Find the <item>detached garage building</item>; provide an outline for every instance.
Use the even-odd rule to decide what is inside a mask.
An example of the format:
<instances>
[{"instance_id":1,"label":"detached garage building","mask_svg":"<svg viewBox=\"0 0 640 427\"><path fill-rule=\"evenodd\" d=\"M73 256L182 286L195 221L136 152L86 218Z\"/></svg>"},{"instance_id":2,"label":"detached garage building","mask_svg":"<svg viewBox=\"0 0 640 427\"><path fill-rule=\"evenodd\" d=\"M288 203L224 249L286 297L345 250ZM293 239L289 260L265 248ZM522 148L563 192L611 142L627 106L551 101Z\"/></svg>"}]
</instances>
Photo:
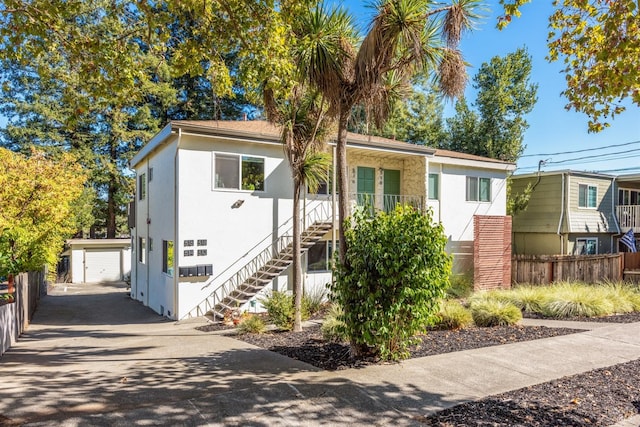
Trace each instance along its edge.
<instances>
[{"instance_id":1,"label":"detached garage building","mask_svg":"<svg viewBox=\"0 0 640 427\"><path fill-rule=\"evenodd\" d=\"M130 276L131 266L131 239L72 239L67 241L68 251L70 262L71 282L78 283L110 282L121 281Z\"/></svg>"}]
</instances>

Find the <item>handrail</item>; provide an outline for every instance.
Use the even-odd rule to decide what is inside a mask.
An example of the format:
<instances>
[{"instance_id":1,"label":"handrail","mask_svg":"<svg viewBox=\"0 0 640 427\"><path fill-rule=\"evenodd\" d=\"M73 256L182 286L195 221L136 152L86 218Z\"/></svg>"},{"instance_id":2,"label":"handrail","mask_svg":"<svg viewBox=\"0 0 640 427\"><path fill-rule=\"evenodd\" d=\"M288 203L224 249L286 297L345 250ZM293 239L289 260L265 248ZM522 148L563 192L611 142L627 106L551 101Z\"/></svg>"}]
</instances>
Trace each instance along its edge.
<instances>
[{"instance_id":1,"label":"handrail","mask_svg":"<svg viewBox=\"0 0 640 427\"><path fill-rule=\"evenodd\" d=\"M192 309L187 316L194 312L200 313L200 308L202 304L206 304L206 309L203 314L215 307L227 296L267 264L272 259L286 249L288 245L292 243L293 239L292 235L293 227L293 223L289 228L280 234L275 241L270 241L268 246L261 251L249 261L241 267L232 275L221 283L203 300ZM332 207L331 203L321 200L311 200L304 207L308 206L314 203L319 203L313 209L305 214L301 219L303 224L313 224L316 222L324 222L331 221L332 215ZM212 279L205 288L215 283L215 281L268 239L273 239L273 233L263 239L255 245L241 257ZM290 218L276 229L277 231L294 218ZM210 299L213 299L210 304Z\"/></svg>"},{"instance_id":2,"label":"handrail","mask_svg":"<svg viewBox=\"0 0 640 427\"><path fill-rule=\"evenodd\" d=\"M215 281L237 264L243 259L247 257L253 251L269 239L273 239L273 235L280 236L279 230L293 220L293 216L290 217L276 228L276 229L266 236L247 251L235 261L217 275L210 280L208 285L203 288L203 289L214 283ZM315 199L308 202L305 206L308 206L314 203L319 203ZM319 207L326 203L320 202L320 205L312 210L310 214L313 214L317 209ZM281 234L283 234L288 231L294 229L292 224L291 227L286 231Z\"/></svg>"},{"instance_id":3,"label":"handrail","mask_svg":"<svg viewBox=\"0 0 640 427\"><path fill-rule=\"evenodd\" d=\"M350 203L354 203L359 206L367 206L376 210L381 210L388 211L394 209L397 204L408 204L422 211L425 209L424 201L425 199L423 195L400 195L392 194L370 193L349 193L349 199Z\"/></svg>"}]
</instances>

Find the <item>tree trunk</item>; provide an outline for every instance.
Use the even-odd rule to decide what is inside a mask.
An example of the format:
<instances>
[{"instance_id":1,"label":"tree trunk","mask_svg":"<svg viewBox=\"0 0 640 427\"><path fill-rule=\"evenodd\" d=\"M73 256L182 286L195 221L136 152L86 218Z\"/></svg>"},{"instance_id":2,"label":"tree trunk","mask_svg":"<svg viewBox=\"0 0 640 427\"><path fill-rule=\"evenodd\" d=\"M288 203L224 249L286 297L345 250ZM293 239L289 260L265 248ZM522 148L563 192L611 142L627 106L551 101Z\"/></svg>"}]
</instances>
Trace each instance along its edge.
<instances>
[{"instance_id":1,"label":"tree trunk","mask_svg":"<svg viewBox=\"0 0 640 427\"><path fill-rule=\"evenodd\" d=\"M350 109L342 105L339 117L337 147L336 151L337 155L338 181L338 203L339 231L338 235L339 245L339 259L341 265L346 266L346 259L347 245L345 237L345 229L344 225L345 221L349 215L348 175L346 151L347 141L347 124L350 113Z\"/></svg>"},{"instance_id":2,"label":"tree trunk","mask_svg":"<svg viewBox=\"0 0 640 427\"><path fill-rule=\"evenodd\" d=\"M293 332L302 332L302 278L301 255L300 213L299 209L300 197L300 181L299 177L294 177L293 213L293 288L294 310L294 317Z\"/></svg>"},{"instance_id":3,"label":"tree trunk","mask_svg":"<svg viewBox=\"0 0 640 427\"><path fill-rule=\"evenodd\" d=\"M116 204L115 197L117 190L115 184L112 182L117 178L111 175L108 190L107 210L106 227L106 236L108 239L112 239L116 237Z\"/></svg>"},{"instance_id":4,"label":"tree trunk","mask_svg":"<svg viewBox=\"0 0 640 427\"><path fill-rule=\"evenodd\" d=\"M117 209L116 204L116 196L118 188L118 177L116 174L110 172L109 177L107 201L106 236L108 239L112 239L116 237L116 232L117 228L116 223L116 213ZM113 168L117 170L117 142L114 137L110 139L110 161L113 166Z\"/></svg>"}]
</instances>

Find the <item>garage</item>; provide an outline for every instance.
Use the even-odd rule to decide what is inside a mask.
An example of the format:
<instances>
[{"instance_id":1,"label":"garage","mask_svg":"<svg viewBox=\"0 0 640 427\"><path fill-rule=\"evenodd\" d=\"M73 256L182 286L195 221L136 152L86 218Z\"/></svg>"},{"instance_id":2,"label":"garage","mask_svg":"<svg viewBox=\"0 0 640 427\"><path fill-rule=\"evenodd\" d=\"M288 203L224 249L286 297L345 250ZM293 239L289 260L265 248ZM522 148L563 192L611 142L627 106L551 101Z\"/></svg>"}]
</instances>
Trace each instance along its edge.
<instances>
[{"instance_id":1,"label":"garage","mask_svg":"<svg viewBox=\"0 0 640 427\"><path fill-rule=\"evenodd\" d=\"M70 257L69 263L70 269L69 281L75 283L115 282L126 280L130 276L131 256L131 244L130 239L72 239L67 241L68 250L64 253Z\"/></svg>"},{"instance_id":2,"label":"garage","mask_svg":"<svg viewBox=\"0 0 640 427\"><path fill-rule=\"evenodd\" d=\"M121 262L122 251L118 249L86 249L84 254L85 272L84 283L121 281L123 277Z\"/></svg>"}]
</instances>

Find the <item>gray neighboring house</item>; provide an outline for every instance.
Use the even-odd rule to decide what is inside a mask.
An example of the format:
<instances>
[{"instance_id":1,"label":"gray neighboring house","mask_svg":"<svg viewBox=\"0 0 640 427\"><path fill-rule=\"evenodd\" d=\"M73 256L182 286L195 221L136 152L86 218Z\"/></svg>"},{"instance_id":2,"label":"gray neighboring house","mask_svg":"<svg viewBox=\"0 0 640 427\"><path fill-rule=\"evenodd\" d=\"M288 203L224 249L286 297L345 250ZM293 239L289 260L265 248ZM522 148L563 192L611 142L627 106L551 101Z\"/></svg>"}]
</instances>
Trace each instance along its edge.
<instances>
[{"instance_id":1,"label":"gray neighboring house","mask_svg":"<svg viewBox=\"0 0 640 427\"><path fill-rule=\"evenodd\" d=\"M513 254L542 255L568 254L572 255L618 253L618 239L629 227L621 229L618 219L619 205L616 179L622 184L622 178L604 174L565 170L518 175L512 177L512 194L522 193L529 183L534 188L527 209L513 216ZM637 179L635 183L640 184Z\"/></svg>"}]
</instances>

